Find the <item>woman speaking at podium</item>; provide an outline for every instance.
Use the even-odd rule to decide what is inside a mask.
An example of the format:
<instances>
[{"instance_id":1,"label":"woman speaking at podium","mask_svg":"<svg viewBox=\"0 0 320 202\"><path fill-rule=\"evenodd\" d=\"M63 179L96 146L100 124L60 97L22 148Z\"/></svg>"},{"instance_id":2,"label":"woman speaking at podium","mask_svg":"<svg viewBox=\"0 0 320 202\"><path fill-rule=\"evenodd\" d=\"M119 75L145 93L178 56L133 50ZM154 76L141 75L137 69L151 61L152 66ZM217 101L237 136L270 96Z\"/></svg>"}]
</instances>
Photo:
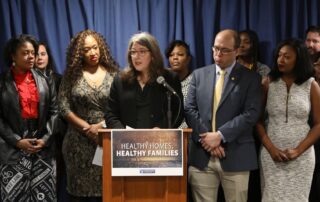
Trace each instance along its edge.
<instances>
[{"instance_id":1,"label":"woman speaking at podium","mask_svg":"<svg viewBox=\"0 0 320 202\"><path fill-rule=\"evenodd\" d=\"M183 98L180 81L177 75L169 70L164 68L164 64L160 49L156 39L148 33L142 32L132 36L129 42L127 54L128 66L125 70L116 76L111 86L110 93L107 101L106 114L105 113L106 124L108 128L124 128L128 127L135 128L177 128L181 123L183 119Z\"/></svg>"}]
</instances>

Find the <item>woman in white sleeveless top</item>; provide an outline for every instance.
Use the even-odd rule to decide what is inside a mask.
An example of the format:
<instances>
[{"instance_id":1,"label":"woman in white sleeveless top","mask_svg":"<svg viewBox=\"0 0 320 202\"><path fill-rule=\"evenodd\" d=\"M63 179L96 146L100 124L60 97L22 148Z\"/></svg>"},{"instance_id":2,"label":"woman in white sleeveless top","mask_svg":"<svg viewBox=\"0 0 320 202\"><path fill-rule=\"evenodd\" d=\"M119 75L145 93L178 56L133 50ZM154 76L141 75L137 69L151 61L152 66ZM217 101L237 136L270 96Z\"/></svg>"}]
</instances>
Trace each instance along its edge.
<instances>
[{"instance_id":1,"label":"woman in white sleeveless top","mask_svg":"<svg viewBox=\"0 0 320 202\"><path fill-rule=\"evenodd\" d=\"M267 202L273 202L277 201L286 202L307 202L310 190L315 163L315 159L313 146L320 134L320 88L312 76L313 72L312 64L309 58L307 50L303 43L298 40L293 39L282 42L277 48L274 67L270 74L270 78L265 86L265 112L268 118L266 123L261 119L257 125L257 130L263 144L260 156L262 184L262 201ZM313 118L312 128L308 125L309 115Z\"/></svg>"}]
</instances>

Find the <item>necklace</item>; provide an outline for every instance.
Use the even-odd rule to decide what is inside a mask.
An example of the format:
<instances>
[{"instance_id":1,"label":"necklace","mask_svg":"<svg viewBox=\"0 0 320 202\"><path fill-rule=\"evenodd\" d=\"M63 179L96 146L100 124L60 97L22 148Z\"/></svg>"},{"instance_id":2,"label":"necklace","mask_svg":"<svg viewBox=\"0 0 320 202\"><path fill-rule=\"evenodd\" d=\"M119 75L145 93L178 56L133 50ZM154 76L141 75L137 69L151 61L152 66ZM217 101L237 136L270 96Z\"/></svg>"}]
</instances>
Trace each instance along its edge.
<instances>
[{"instance_id":1,"label":"necklace","mask_svg":"<svg viewBox=\"0 0 320 202\"><path fill-rule=\"evenodd\" d=\"M31 77L30 79L28 74L25 78L24 82L28 84L32 83L31 82Z\"/></svg>"},{"instance_id":2,"label":"necklace","mask_svg":"<svg viewBox=\"0 0 320 202\"><path fill-rule=\"evenodd\" d=\"M98 85L97 84L99 79L95 79L91 78L90 77L88 73L85 73L84 76L87 81L90 85L91 87L92 85L92 88L96 89Z\"/></svg>"},{"instance_id":3,"label":"necklace","mask_svg":"<svg viewBox=\"0 0 320 202\"><path fill-rule=\"evenodd\" d=\"M103 82L104 79L106 74L106 71L99 69L93 73L91 73L87 71L83 71L83 76L87 83L94 89L98 88Z\"/></svg>"}]
</instances>

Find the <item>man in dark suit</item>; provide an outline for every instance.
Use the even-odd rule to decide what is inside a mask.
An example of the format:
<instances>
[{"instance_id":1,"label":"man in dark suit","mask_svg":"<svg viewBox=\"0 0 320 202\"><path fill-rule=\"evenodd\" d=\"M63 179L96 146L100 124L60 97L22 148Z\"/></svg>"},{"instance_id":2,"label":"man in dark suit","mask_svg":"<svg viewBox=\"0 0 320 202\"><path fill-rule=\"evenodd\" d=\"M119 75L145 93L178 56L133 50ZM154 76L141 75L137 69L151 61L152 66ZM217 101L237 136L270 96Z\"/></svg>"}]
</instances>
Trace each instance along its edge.
<instances>
[{"instance_id":1,"label":"man in dark suit","mask_svg":"<svg viewBox=\"0 0 320 202\"><path fill-rule=\"evenodd\" d=\"M236 63L240 41L238 34L232 30L223 30L217 34L212 48L215 64L198 69L194 71L189 90L185 108L185 112L187 123L193 130L189 160L190 165L189 170L189 181L192 187L192 194L195 201L208 202L212 202L217 200L218 188L221 182L227 201L247 201L247 195L249 175L249 171L257 168L257 157L252 132L255 124L259 116L261 104L261 79L259 75L241 65Z\"/></svg>"},{"instance_id":2,"label":"man in dark suit","mask_svg":"<svg viewBox=\"0 0 320 202\"><path fill-rule=\"evenodd\" d=\"M318 26L310 26L306 31L306 36L305 43L308 49L310 57L315 66L316 65L315 63L320 60L320 27ZM320 140L318 140L314 145L315 154L316 158L316 164L314 172L312 184L310 192L309 201L312 202L319 202L320 200L320 191L319 193L320 187ZM318 76L316 75L315 74L316 81ZM311 121L310 124L312 125Z\"/></svg>"}]
</instances>

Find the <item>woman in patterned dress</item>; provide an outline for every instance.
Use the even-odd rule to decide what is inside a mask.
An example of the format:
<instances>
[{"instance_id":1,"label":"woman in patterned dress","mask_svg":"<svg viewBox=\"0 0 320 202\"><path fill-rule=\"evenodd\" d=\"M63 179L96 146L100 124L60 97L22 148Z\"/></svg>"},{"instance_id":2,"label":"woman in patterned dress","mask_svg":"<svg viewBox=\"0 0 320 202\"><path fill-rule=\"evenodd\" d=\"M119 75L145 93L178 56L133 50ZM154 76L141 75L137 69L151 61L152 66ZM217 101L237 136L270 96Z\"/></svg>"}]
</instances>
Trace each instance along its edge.
<instances>
[{"instance_id":1,"label":"woman in patterned dress","mask_svg":"<svg viewBox=\"0 0 320 202\"><path fill-rule=\"evenodd\" d=\"M262 202L270 202L279 201L284 202L307 202L310 190L313 172L315 164L315 157L313 145L319 137L320 131L320 89L313 77L313 68L308 55L307 49L302 41L293 39L282 42L278 47L276 53L274 67L270 74L270 82L265 87L265 111L268 116L268 121L265 128L265 124L261 119L257 125L257 130L263 145L260 156L261 166L260 168L262 180ZM308 123L309 115L311 115L313 120L313 126L311 129Z\"/></svg>"},{"instance_id":2,"label":"woman in patterned dress","mask_svg":"<svg viewBox=\"0 0 320 202\"><path fill-rule=\"evenodd\" d=\"M102 167L92 164L93 157L98 143L98 130L104 126L104 112L109 91L113 78L118 71L118 65L112 57L109 49L102 35L96 32L89 30L84 30L75 35L71 40L67 52L67 67L59 91L59 104L60 112L69 123L67 132L63 143L62 150L66 166L67 176L67 191L70 193L72 201L101 201L102 191Z\"/></svg>"}]
</instances>

